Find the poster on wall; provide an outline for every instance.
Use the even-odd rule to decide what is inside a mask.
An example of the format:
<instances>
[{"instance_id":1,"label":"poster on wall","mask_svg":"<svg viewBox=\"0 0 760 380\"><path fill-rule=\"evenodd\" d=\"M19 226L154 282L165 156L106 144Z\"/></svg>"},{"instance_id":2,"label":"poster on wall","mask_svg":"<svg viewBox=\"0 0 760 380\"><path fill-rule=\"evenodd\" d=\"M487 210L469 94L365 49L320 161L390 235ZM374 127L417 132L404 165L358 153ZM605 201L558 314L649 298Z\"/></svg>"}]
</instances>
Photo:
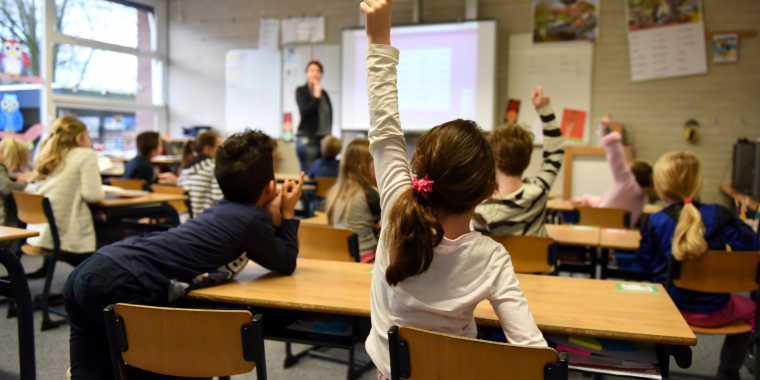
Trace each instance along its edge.
<instances>
[{"instance_id":1,"label":"poster on wall","mask_svg":"<svg viewBox=\"0 0 760 380\"><path fill-rule=\"evenodd\" d=\"M714 34L712 41L712 60L716 63L734 63L738 62L738 42L739 38L737 33L730 33L728 34Z\"/></svg>"},{"instance_id":2,"label":"poster on wall","mask_svg":"<svg viewBox=\"0 0 760 380\"><path fill-rule=\"evenodd\" d=\"M561 133L566 140L576 141L578 142L583 141L586 122L587 112L581 110L567 109L563 109L561 128Z\"/></svg>"},{"instance_id":3,"label":"poster on wall","mask_svg":"<svg viewBox=\"0 0 760 380\"><path fill-rule=\"evenodd\" d=\"M549 43L578 42L595 43L599 37L599 0L541 0L532 2L532 35L534 44Z\"/></svg>"},{"instance_id":4,"label":"poster on wall","mask_svg":"<svg viewBox=\"0 0 760 380\"><path fill-rule=\"evenodd\" d=\"M631 77L634 82L708 73L701 0L624 0L626 5Z\"/></svg>"}]
</instances>

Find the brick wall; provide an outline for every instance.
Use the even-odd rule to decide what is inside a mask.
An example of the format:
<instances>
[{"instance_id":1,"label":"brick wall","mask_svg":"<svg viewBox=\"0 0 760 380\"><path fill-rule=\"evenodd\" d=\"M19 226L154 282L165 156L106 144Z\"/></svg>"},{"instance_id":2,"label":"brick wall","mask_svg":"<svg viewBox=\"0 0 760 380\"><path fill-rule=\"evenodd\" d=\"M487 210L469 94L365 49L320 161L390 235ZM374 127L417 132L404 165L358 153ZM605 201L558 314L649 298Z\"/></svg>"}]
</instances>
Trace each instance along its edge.
<instances>
[{"instance_id":1,"label":"brick wall","mask_svg":"<svg viewBox=\"0 0 760 380\"><path fill-rule=\"evenodd\" d=\"M615 121L624 123L630 132L638 157L654 161L664 152L688 149L698 153L703 161L705 180L703 199L712 202L726 201L717 190L719 183L730 181L731 147L738 137L760 138L760 37L740 40L740 60L739 64L719 65L709 64L709 75L636 83L630 81L623 0L601 0L601 39L595 50L592 107L592 118L597 119L608 111L613 111ZM179 126L185 124L224 125L225 68L225 51L235 48L255 48L258 43L259 18L280 17L321 14L326 17L326 43L340 43L340 29L358 25L357 2L348 0L183 0L184 22L178 22L180 3L175 0L169 2L169 113L172 132L177 133ZM497 113L501 113L506 100L509 34L530 32L530 0L479 0L479 18L498 20L498 80ZM703 0L707 31L757 30L760 23L760 3L756 0ZM456 20L464 15L464 0L422 0L421 22ZM683 138L683 123L691 117L699 121L700 142L692 145ZM411 22L411 2L397 1L394 5L394 23Z\"/></svg>"}]
</instances>

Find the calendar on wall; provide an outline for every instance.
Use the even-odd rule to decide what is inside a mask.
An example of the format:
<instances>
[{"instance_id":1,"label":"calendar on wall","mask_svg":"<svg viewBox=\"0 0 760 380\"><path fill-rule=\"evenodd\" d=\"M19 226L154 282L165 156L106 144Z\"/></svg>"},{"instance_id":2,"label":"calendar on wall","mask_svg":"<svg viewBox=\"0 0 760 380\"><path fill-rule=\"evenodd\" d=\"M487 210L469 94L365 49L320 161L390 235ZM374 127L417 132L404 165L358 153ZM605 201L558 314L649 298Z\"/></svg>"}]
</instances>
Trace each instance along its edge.
<instances>
[{"instance_id":1,"label":"calendar on wall","mask_svg":"<svg viewBox=\"0 0 760 380\"><path fill-rule=\"evenodd\" d=\"M630 60L631 80L635 82L707 73L707 61L704 26L701 0L624 0L627 4L628 36Z\"/></svg>"}]
</instances>

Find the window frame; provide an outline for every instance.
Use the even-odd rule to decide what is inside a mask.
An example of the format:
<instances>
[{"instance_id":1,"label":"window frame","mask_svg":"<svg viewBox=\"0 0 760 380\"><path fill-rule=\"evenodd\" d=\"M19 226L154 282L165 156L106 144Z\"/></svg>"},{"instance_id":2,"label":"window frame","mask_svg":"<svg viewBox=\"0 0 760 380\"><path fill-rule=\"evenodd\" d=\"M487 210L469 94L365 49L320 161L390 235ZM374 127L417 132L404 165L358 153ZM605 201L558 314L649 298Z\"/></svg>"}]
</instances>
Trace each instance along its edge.
<instances>
[{"instance_id":1,"label":"window frame","mask_svg":"<svg viewBox=\"0 0 760 380\"><path fill-rule=\"evenodd\" d=\"M45 81L41 102L42 108L41 112L43 116L41 120L45 126L46 133L49 125L56 117L58 108L72 108L96 110L109 110L129 112L140 111L153 111L156 115L156 131L160 133L168 133L168 125L166 105L167 94L168 72L166 56L167 50L167 2L160 0L131 0L130 2L153 8L156 30L156 51L149 51L68 35L55 31L54 27L55 19L55 0L43 0L42 21L44 27L42 56L43 68L42 75ZM133 55L139 58L151 58L161 62L161 99L154 99L154 104L147 104L128 101L62 94L53 94L52 81L55 65L52 61L52 52L53 43L65 44Z\"/></svg>"}]
</instances>

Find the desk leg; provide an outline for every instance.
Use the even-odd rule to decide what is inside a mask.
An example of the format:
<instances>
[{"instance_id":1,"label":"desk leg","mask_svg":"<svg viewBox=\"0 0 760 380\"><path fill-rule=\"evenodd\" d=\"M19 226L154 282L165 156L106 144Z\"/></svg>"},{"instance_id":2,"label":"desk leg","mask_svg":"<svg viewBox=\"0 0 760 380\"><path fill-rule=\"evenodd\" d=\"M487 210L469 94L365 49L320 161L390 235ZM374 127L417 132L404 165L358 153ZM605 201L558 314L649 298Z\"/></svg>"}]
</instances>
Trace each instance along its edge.
<instances>
[{"instance_id":1,"label":"desk leg","mask_svg":"<svg viewBox=\"0 0 760 380\"><path fill-rule=\"evenodd\" d=\"M0 264L6 268L11 282L0 280L0 294L5 296L14 298L17 304L18 310L18 317L17 321L18 325L19 345L20 369L20 380L36 380L34 332L31 295L25 275L24 269L19 260L14 254L5 249L0 249Z\"/></svg>"},{"instance_id":2,"label":"desk leg","mask_svg":"<svg viewBox=\"0 0 760 380\"><path fill-rule=\"evenodd\" d=\"M610 260L610 249L607 249L603 248L602 250L601 267L601 274L600 278L604 280L605 279L607 279L608 273L608 267Z\"/></svg>"}]
</instances>

